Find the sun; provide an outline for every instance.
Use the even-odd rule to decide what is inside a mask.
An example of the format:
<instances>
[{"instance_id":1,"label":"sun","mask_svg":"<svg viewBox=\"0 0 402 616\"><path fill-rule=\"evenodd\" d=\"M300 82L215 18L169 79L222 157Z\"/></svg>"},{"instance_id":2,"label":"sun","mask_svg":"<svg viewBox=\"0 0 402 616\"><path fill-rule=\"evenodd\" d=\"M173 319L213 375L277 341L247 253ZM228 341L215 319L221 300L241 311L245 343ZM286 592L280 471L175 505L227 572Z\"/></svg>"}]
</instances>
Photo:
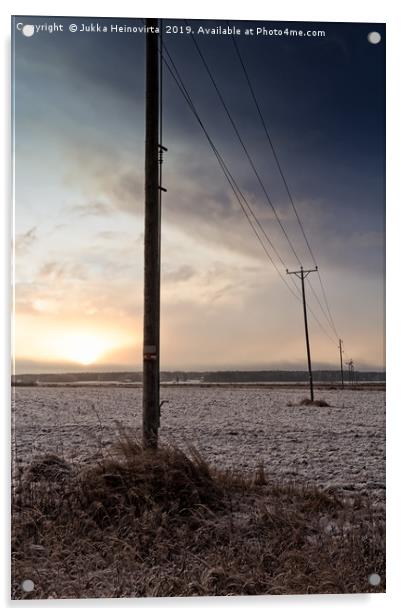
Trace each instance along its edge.
<instances>
[{"instance_id":1,"label":"sun","mask_svg":"<svg viewBox=\"0 0 402 616\"><path fill-rule=\"evenodd\" d=\"M83 332L78 332L65 337L60 343L60 355L62 355L64 359L86 366L93 364L100 360L103 355L110 349L110 342L100 335Z\"/></svg>"},{"instance_id":2,"label":"sun","mask_svg":"<svg viewBox=\"0 0 402 616\"><path fill-rule=\"evenodd\" d=\"M139 344L139 336L137 332L137 323L127 322L121 319L79 318L53 316L40 313L33 315L18 315L18 321L17 338L15 342L16 356L50 365L69 367L75 370L81 370L89 366L94 369L132 361L132 349L137 349Z\"/></svg>"}]
</instances>

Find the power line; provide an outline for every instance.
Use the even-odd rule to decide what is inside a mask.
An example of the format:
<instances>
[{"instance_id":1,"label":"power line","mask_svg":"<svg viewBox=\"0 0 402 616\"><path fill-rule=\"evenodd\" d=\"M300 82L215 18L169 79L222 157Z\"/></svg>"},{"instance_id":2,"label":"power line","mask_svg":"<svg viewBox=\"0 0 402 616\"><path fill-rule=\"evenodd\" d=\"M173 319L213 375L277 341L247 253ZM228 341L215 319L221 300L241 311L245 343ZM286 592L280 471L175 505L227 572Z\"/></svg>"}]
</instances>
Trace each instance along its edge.
<instances>
[{"instance_id":1,"label":"power line","mask_svg":"<svg viewBox=\"0 0 402 616\"><path fill-rule=\"evenodd\" d=\"M196 109L193 101L182 79L175 63L165 44L164 48L175 71L175 75L164 57L166 66L174 79L185 99L189 105L204 133L220 165L222 170L230 185L239 203L262 247L278 274L296 299L300 300L300 297L294 293L293 289L291 288L268 252L265 246L253 225L247 212L243 206L239 197L241 197L248 210L263 234L265 238L273 249L284 267L285 263L275 248L272 242L255 214L248 201L230 172L224 160L212 140Z\"/></svg>"},{"instance_id":2,"label":"power line","mask_svg":"<svg viewBox=\"0 0 402 616\"><path fill-rule=\"evenodd\" d=\"M301 264L301 261L282 222L279 217L266 188L259 174L255 164L242 138L235 121L232 116L220 90L215 79L203 54L192 32L190 35L200 57L205 68L216 91L224 109L228 117L237 137L245 153L251 167L263 191L265 196L286 239L298 263ZM188 25L187 19L185 21L186 25Z\"/></svg>"},{"instance_id":3,"label":"power line","mask_svg":"<svg viewBox=\"0 0 402 616\"><path fill-rule=\"evenodd\" d=\"M251 207L229 170L223 158L212 141L196 109L192 99L182 79L175 63L161 37L160 46L160 55L179 89L196 118L202 129L235 196L253 231L262 247L264 252L291 293L298 301L302 301L298 288L294 280L291 279L300 295L297 295L289 285L272 258L252 222L250 216L253 218L267 241L284 267L285 264ZM328 339L333 342L332 336L326 330L312 309L307 302L307 309ZM263 186L264 191L279 223L292 248L297 260L299 260L271 201ZM176 74L176 76L163 55L163 49L167 54ZM234 126L237 134L247 154L248 153L237 130L235 124ZM160 108L160 121L162 125L162 108ZM243 205L239 196L243 199L245 207ZM211 73L210 76L217 89ZM194 43L199 50L196 42L193 38ZM229 117L231 118L229 111L227 110ZM144 23L146 20L139 20ZM162 62L160 69L162 72ZM199 54L202 56L200 49ZM223 99L221 99L225 107Z\"/></svg>"},{"instance_id":4,"label":"power line","mask_svg":"<svg viewBox=\"0 0 402 616\"><path fill-rule=\"evenodd\" d=\"M329 326L337 337L337 333L335 328L327 312L325 311L320 299L317 294L311 281L308 278L307 282L312 292L315 299L320 307L323 314ZM319 272L319 270L317 270L317 275Z\"/></svg>"},{"instance_id":5,"label":"power line","mask_svg":"<svg viewBox=\"0 0 402 616\"><path fill-rule=\"evenodd\" d=\"M252 83L238 45L233 34L231 36L236 53L243 70L245 77L247 83L259 117L269 144L278 169L298 223L312 259L315 266L317 266L317 262L300 217L282 167L269 131L256 96ZM339 338L335 325L320 272L318 271L318 276L329 319L327 319L337 338ZM326 317L325 312L320 302L319 302L321 309ZM312 288L310 281L308 281L311 288Z\"/></svg>"},{"instance_id":6,"label":"power line","mask_svg":"<svg viewBox=\"0 0 402 616\"><path fill-rule=\"evenodd\" d=\"M246 67L234 36L232 34L232 40L238 57L244 72L245 77L248 85L259 116L274 157L292 206L302 232L315 266L317 265L310 245L300 218L294 203L294 201L284 174L272 140L258 102Z\"/></svg>"},{"instance_id":7,"label":"power line","mask_svg":"<svg viewBox=\"0 0 402 616\"><path fill-rule=\"evenodd\" d=\"M327 297L327 296L322 279L319 270L318 272L318 276L321 288L326 306L330 320L331 321L333 330L337 338L339 338L337 330L335 325L334 322Z\"/></svg>"},{"instance_id":8,"label":"power line","mask_svg":"<svg viewBox=\"0 0 402 616\"><path fill-rule=\"evenodd\" d=\"M285 265L281 257L277 252L251 207L248 201L230 172L224 160L212 140L204 124L201 119L190 94L184 83L179 71L165 43L163 48L173 68L173 70L169 64L166 57L162 57L164 62L180 91L197 120L204 133L233 192L264 251L280 277L294 297L301 302L300 290L298 296L289 285L270 255L253 224L250 219L250 213L253 218L267 240L274 250L283 265ZM309 311L325 335L333 342L331 337L309 305L307 307ZM245 205L249 212L249 215L243 204L240 199L243 199ZM292 281L298 290L297 286L293 278Z\"/></svg>"},{"instance_id":9,"label":"power line","mask_svg":"<svg viewBox=\"0 0 402 616\"><path fill-rule=\"evenodd\" d=\"M175 72L170 67L165 57L163 59L168 69L197 120L205 135L231 188L257 238L259 241L265 253L280 276L292 294L298 299L277 266L251 221L250 215L280 260L283 265L285 265L282 259L255 214L248 201L230 172L222 156L217 149L200 117L191 97L168 50L164 44L165 51L173 67ZM246 207L243 206L242 199Z\"/></svg>"},{"instance_id":10,"label":"power line","mask_svg":"<svg viewBox=\"0 0 402 616\"><path fill-rule=\"evenodd\" d=\"M272 246L272 243L263 229L247 200L230 173L225 162L212 141L196 109L193 101L181 77L178 69L165 44L164 49L167 54L176 74L175 76L165 57L164 61L169 71L174 79L186 101L189 105L204 133L220 165L232 188L239 203L260 243L264 251L275 268L277 272L292 294L298 301L301 301L300 292L297 296L289 286L269 254L253 226L239 199L235 189L237 189L258 225L263 231L264 235ZM325 335L333 342L331 336L326 330L310 306L308 304L307 308ZM297 286L294 280L292 279L297 291ZM231 181L227 178L229 174ZM284 261L279 257L282 263Z\"/></svg>"}]
</instances>

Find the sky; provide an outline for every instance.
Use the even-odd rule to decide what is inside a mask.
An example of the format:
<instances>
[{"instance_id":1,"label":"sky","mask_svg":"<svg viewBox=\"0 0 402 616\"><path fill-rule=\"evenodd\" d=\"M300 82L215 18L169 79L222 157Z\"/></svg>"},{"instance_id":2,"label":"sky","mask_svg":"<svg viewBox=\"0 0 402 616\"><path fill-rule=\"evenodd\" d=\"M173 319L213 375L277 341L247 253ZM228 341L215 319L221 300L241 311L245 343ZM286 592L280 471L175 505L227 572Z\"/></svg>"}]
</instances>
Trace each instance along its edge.
<instances>
[{"instance_id":1,"label":"sky","mask_svg":"<svg viewBox=\"0 0 402 616\"><path fill-rule=\"evenodd\" d=\"M141 27L141 20L109 18L14 17L13 26L14 203L15 217L14 252L15 305L14 372L141 369L143 297L144 160L144 96L145 34L79 31L82 23ZM335 327L330 326L317 274L311 273L306 288L308 303L321 324L309 313L313 368L338 367L337 337L344 339L345 359L354 358L356 369L384 369L384 228L385 26L381 24L331 24L236 22L243 32L236 40L321 275ZM204 135L167 69L163 73L163 141L168 150L164 157L162 221L161 366L164 370L262 369L306 369L306 357L302 307L264 253L229 186ZM164 34L164 44L174 60L204 124L282 260L268 246L277 267L291 287L294 283L285 271L300 267L247 159L190 36L183 34ZM280 219L305 269L314 266L261 125L230 35L194 35ZM325 29L326 37L245 36L245 29L263 25L268 28ZM42 25L63 24L64 32L43 30L25 37L17 24ZM227 23L190 21L193 30ZM373 30L382 35L380 44L371 44L366 37ZM185 26L184 20L167 20L165 24ZM74 22L78 32L67 29Z\"/></svg>"}]
</instances>

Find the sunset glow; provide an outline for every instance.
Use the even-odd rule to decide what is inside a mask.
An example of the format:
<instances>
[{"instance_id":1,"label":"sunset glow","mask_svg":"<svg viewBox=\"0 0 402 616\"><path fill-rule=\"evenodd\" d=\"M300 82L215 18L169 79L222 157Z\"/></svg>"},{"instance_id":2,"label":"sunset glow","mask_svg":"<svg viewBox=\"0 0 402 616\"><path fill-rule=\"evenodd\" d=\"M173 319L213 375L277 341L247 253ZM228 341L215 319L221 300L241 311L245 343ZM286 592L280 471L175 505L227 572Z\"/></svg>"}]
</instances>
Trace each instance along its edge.
<instances>
[{"instance_id":1,"label":"sunset glow","mask_svg":"<svg viewBox=\"0 0 402 616\"><path fill-rule=\"evenodd\" d=\"M27 362L35 360L44 366L51 362L56 366L75 367L98 365L112 361L117 364L125 363L127 354L127 348L136 349L139 344L139 340L135 333L135 324L122 321L119 325L100 319L90 322L83 320L68 319L64 321L56 317L40 315L17 315L16 321L15 352Z\"/></svg>"},{"instance_id":2,"label":"sunset glow","mask_svg":"<svg viewBox=\"0 0 402 616\"><path fill-rule=\"evenodd\" d=\"M89 365L99 360L106 351L110 350L110 342L101 336L97 336L93 334L88 334L84 332L79 332L60 339L59 351L61 359L69 360L84 365Z\"/></svg>"}]
</instances>

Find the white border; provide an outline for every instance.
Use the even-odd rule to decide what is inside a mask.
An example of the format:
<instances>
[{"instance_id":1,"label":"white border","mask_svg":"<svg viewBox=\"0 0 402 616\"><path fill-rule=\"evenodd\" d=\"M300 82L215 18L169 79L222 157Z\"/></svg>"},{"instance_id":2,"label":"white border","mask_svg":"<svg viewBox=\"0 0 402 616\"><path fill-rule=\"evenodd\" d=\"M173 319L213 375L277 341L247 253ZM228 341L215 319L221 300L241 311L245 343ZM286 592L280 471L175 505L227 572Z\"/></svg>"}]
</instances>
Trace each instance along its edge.
<instances>
[{"instance_id":1,"label":"white border","mask_svg":"<svg viewBox=\"0 0 402 616\"><path fill-rule=\"evenodd\" d=\"M386 595L356 596L323 596L187 599L101 600L30 602L9 602L9 511L2 506L2 537L6 543L2 553L0 575L3 605L18 612L23 609L40 610L57 607L81 613L101 609L127 608L144 611L150 614L163 611L164 616L185 610L197 614L205 611L243 613L245 609L252 609L254 613L279 612L286 614L292 611L302 615L345 612L364 615L387 613L396 606L401 578L401 521L402 503L399 472L402 467L400 438L402 410L398 384L402 343L400 317L402 313L401 296L398 292L400 276L399 245L401 241L401 174L402 106L400 60L402 56L402 29L401 10L393 0L351 2L350 0L339 0L329 3L322 0L281 0L271 4L255 0L248 0L242 4L221 0L201 0L196 6L179 0L136 2L118 0L100 4L86 0L54 1L6 1L2 3L0 24L4 54L1 65L3 92L1 97L3 142L1 171L3 191L3 206L1 210L1 302L1 328L2 352L0 362L0 383L2 395L3 437L2 475L3 483L2 502L8 502L9 472L9 409L10 345L3 342L10 339L9 313L10 299L9 289L11 216L10 211L10 95L10 14L121 16L125 17L136 16L281 20L304 21L387 22L387 371L388 382L387 405L387 457L388 521L387 544L388 562Z\"/></svg>"}]
</instances>

